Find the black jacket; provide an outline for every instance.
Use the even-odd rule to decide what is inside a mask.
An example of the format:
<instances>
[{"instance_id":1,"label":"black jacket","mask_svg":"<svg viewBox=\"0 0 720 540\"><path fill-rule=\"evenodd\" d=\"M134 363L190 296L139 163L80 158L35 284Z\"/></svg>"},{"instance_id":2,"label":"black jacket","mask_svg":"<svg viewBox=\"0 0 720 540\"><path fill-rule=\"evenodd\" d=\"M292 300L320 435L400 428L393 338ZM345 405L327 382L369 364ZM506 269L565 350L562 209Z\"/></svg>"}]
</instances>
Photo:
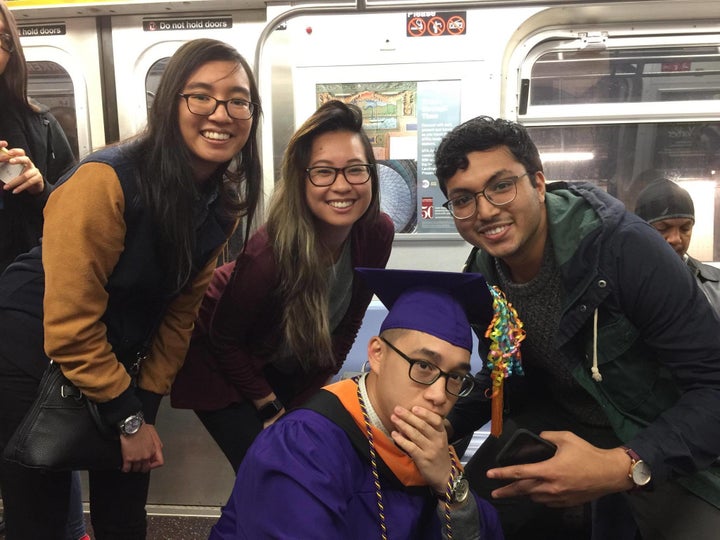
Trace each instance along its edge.
<instances>
[{"instance_id":1,"label":"black jacket","mask_svg":"<svg viewBox=\"0 0 720 540\"><path fill-rule=\"evenodd\" d=\"M686 261L688 266L697 280L700 288L708 299L717 317L720 319L720 269L703 263L692 257L688 256Z\"/></svg>"},{"instance_id":2,"label":"black jacket","mask_svg":"<svg viewBox=\"0 0 720 540\"><path fill-rule=\"evenodd\" d=\"M720 507L720 468L708 469L720 452L720 335L709 305L680 259L663 238L641 219L625 210L623 204L592 185L555 182L547 186L548 232L566 293L566 297L555 342L571 358L577 359L572 376L601 404L617 436L650 463L656 485L670 478L680 477L691 490ZM484 393L488 375L486 367L478 376L486 381L470 397L461 399L448 417L457 434L464 434L487 421ZM483 273L490 284L499 284L493 260L487 253L474 249L469 258L466 271ZM590 375L594 357L603 379L596 382ZM596 310L598 314L597 325L592 324ZM597 344L596 354L592 351L594 337Z\"/></svg>"},{"instance_id":3,"label":"black jacket","mask_svg":"<svg viewBox=\"0 0 720 540\"><path fill-rule=\"evenodd\" d=\"M23 193L15 195L5 191L0 192L0 270L1 273L17 255L28 251L37 244L42 234L42 212L53 185L74 163L75 159L65 134L56 119L44 106L40 106L40 112L34 112L20 105L13 105L1 87L0 89L0 103L3 107L3 112L0 116L0 139L8 141L8 148L22 148L42 174L45 181L45 189L38 195Z\"/></svg>"}]
</instances>

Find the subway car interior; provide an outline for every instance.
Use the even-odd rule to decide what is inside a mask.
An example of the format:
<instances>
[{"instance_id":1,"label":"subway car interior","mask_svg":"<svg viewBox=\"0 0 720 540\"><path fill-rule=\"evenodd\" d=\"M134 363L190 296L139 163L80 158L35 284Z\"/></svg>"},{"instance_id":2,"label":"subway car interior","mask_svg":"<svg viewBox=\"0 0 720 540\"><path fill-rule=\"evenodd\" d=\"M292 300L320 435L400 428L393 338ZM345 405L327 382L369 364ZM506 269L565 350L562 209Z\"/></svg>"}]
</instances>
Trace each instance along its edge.
<instances>
[{"instance_id":1,"label":"subway car interior","mask_svg":"<svg viewBox=\"0 0 720 540\"><path fill-rule=\"evenodd\" d=\"M292 2L256 0L104 1L8 0L19 26L29 69L29 95L48 106L64 128L77 158L142 130L159 78L169 57L184 41L209 36L232 44L253 64L263 103L261 130L265 198L271 194L287 139L321 102L335 98L360 105L380 168L382 209L392 217L396 234L388 267L460 271L470 249L457 233L434 175L433 151L444 134L457 124L479 115L507 118L525 124L540 149L548 181L588 181L601 187L632 209L639 192L653 179L663 176L676 181L691 193L697 214L690 254L706 263L720 261L720 4L717 0L539 1L463 0L426 2L379 0ZM166 465L152 473L147 512L170 519L200 518L205 534L230 493L234 480L232 469L192 411L171 409L167 398L161 407L157 428L164 442ZM368 339L379 326L385 308L374 300L340 377L361 371ZM468 458L488 433L485 428L475 435L464 459ZM173 538L204 538L187 530ZM481 358L473 356L473 369L480 369Z\"/></svg>"}]
</instances>

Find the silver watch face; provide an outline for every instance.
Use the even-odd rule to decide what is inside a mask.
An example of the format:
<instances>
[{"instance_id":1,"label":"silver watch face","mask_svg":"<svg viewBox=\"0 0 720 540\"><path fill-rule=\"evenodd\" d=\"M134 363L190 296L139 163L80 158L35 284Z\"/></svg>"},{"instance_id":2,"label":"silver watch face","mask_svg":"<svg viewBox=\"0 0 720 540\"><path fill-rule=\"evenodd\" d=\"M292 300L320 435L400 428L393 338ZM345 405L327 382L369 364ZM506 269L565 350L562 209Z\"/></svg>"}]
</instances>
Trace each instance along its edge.
<instances>
[{"instance_id":1,"label":"silver watch face","mask_svg":"<svg viewBox=\"0 0 720 540\"><path fill-rule=\"evenodd\" d=\"M453 491L452 498L453 502L460 503L464 502L467 498L470 491L469 483L467 479L462 477L456 481L453 487Z\"/></svg>"},{"instance_id":2,"label":"silver watch face","mask_svg":"<svg viewBox=\"0 0 720 540\"><path fill-rule=\"evenodd\" d=\"M651 473L649 465L640 459L639 461L636 461L632 468L632 479L634 483L638 486L643 486L649 483L651 479Z\"/></svg>"},{"instance_id":3,"label":"silver watch face","mask_svg":"<svg viewBox=\"0 0 720 540\"><path fill-rule=\"evenodd\" d=\"M132 415L123 421L121 425L121 430L123 434L127 435L131 435L137 433L143 423L143 417L140 415Z\"/></svg>"}]
</instances>

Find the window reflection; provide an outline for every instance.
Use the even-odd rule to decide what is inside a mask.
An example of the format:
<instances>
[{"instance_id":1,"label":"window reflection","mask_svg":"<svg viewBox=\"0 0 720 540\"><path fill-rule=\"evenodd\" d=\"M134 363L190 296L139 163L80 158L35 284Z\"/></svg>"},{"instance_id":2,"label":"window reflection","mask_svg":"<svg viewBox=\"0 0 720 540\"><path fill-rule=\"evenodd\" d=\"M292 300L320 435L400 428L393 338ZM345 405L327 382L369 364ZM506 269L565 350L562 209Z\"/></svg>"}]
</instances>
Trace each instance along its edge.
<instances>
[{"instance_id":1,"label":"window reflection","mask_svg":"<svg viewBox=\"0 0 720 540\"><path fill-rule=\"evenodd\" d=\"M695 202L698 225L695 229L693 240L695 251L702 245L707 245L707 253L692 254L704 260L720 260L720 230L716 216L720 216L720 122L668 122L664 123L627 123L612 125L595 125L532 127L527 128L542 155L547 181L589 181L601 187L633 209L638 193L653 180L664 177L678 182L691 192ZM700 227L701 221L709 226Z\"/></svg>"},{"instance_id":2,"label":"window reflection","mask_svg":"<svg viewBox=\"0 0 720 540\"><path fill-rule=\"evenodd\" d=\"M75 96L72 79L67 71L57 63L50 61L28 61L28 95L49 109L50 113L57 119L69 142L74 155L78 158L79 152Z\"/></svg>"},{"instance_id":3,"label":"window reflection","mask_svg":"<svg viewBox=\"0 0 720 540\"><path fill-rule=\"evenodd\" d=\"M151 107L162 75L166 68L168 62L170 58L166 57L160 59L153 64L148 71L145 81L146 97L146 107L149 112Z\"/></svg>"},{"instance_id":4,"label":"window reflection","mask_svg":"<svg viewBox=\"0 0 720 540\"><path fill-rule=\"evenodd\" d=\"M549 105L667 101L708 100L720 99L720 53L717 46L699 46L655 47L566 51L555 51L544 54L534 63L531 73L530 105Z\"/></svg>"}]
</instances>

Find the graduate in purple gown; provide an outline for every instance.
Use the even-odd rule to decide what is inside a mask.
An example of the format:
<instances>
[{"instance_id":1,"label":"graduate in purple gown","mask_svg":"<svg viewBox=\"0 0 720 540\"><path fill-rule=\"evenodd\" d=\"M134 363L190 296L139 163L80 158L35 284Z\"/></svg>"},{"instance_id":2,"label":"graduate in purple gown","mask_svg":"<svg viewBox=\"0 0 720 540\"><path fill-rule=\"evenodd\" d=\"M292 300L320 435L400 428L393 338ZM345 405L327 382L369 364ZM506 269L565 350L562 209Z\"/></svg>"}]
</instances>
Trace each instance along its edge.
<instances>
[{"instance_id":1,"label":"graduate in purple gown","mask_svg":"<svg viewBox=\"0 0 720 540\"><path fill-rule=\"evenodd\" d=\"M234 489L209 540L276 538L289 539L429 539L498 540L503 538L496 512L491 505L470 492L458 459L447 438L443 420L459 396L466 395L473 387L470 362L472 341L470 321L484 328L492 317L492 304L485 280L478 274L369 269L358 270L390 312L368 346L369 373L325 387L302 408L294 410L259 435L240 467Z\"/></svg>"}]
</instances>

